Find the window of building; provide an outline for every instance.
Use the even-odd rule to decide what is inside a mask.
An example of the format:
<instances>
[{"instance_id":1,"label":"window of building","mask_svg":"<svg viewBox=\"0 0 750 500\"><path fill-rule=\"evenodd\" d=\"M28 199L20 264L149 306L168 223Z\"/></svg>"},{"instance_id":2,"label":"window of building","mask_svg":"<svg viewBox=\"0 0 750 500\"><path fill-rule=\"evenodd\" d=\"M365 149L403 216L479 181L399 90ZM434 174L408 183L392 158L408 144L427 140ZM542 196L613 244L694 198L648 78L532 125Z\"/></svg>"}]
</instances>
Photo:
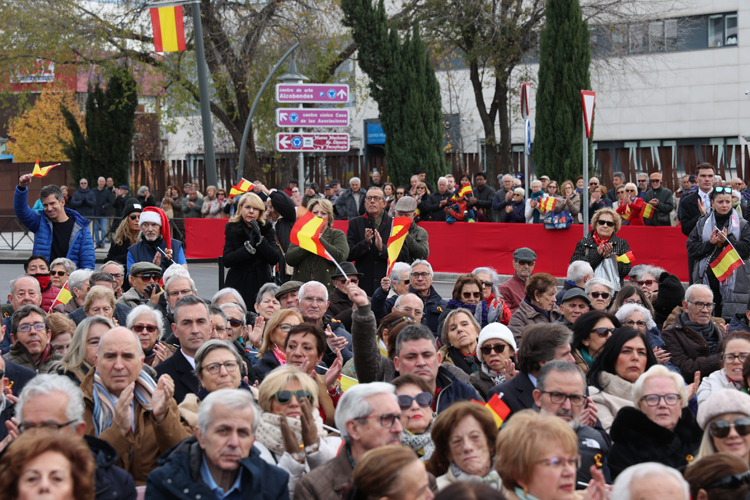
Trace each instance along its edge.
<instances>
[{"instance_id":1,"label":"window of building","mask_svg":"<svg viewBox=\"0 0 750 500\"><path fill-rule=\"evenodd\" d=\"M725 45L737 45L738 28L737 19L737 14L725 16Z\"/></svg>"},{"instance_id":2,"label":"window of building","mask_svg":"<svg viewBox=\"0 0 750 500\"><path fill-rule=\"evenodd\" d=\"M724 15L713 15L708 17L708 46L712 48L724 46Z\"/></svg>"}]
</instances>

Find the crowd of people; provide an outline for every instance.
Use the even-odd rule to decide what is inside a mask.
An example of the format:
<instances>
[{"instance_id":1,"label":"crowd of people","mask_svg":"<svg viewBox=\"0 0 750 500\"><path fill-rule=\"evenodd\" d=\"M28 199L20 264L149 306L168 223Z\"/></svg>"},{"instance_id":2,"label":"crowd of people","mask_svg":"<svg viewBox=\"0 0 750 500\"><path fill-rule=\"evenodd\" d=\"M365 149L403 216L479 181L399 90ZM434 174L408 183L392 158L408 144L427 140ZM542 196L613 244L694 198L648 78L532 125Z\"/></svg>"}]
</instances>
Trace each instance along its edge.
<instances>
[{"instance_id":1,"label":"crowd of people","mask_svg":"<svg viewBox=\"0 0 750 500\"><path fill-rule=\"evenodd\" d=\"M14 204L17 215L35 235L33 254L10 285L0 345L0 499L172 499L421 500L462 498L538 500L741 499L750 494L750 281L747 275L750 235L728 187L714 184L714 167L700 165L696 185L681 193L678 211L694 278L687 290L676 276L656 266L617 259L629 252L628 242L617 236L627 212L631 223L647 204L654 208L653 224L670 218L674 201L656 173L634 198L622 181L611 190L615 205L593 177L591 231L575 246L562 287L553 275L535 271L537 253L526 245L512 253L513 276L503 282L489 262L457 277L450 298L435 289L428 232L413 223L395 264L389 270L388 241L392 218L486 222L515 212L514 178L502 177L503 191L492 191L484 174L438 179L436 192L419 171L408 188L391 186L375 172L367 189L354 177L345 191L328 184L322 196L314 185L272 191L259 186L229 202L224 191L209 188L204 196L186 185L183 200L172 187L159 208L147 188L124 202L107 261L97 267L87 218L70 206L60 186L45 186L40 193L41 213L28 206L30 175L20 177ZM179 206L184 216L230 216L225 228L226 286L209 298L192 280L181 242L171 236L168 210ZM525 221L540 222L544 197L559 197L562 209L580 214L580 186L543 179L532 181L532 197L519 193ZM337 264L291 242L300 206L323 220L318 240ZM730 242L745 263L727 278L706 264ZM335 218L349 221L346 232L332 227Z\"/></svg>"}]
</instances>

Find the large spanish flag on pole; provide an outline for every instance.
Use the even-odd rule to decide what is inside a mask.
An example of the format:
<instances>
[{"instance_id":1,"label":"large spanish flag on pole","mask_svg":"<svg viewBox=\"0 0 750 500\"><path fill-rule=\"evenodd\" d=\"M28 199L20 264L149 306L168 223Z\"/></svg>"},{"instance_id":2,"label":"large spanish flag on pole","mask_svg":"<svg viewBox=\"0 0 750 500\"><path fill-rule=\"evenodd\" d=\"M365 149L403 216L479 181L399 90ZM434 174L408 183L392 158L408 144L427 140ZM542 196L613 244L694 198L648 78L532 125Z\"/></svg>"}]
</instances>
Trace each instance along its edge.
<instances>
[{"instance_id":1,"label":"large spanish flag on pole","mask_svg":"<svg viewBox=\"0 0 750 500\"><path fill-rule=\"evenodd\" d=\"M186 50L185 33L183 21L183 9L181 5L157 7L150 8L150 12L153 28L155 52L165 52L182 51Z\"/></svg>"},{"instance_id":2,"label":"large spanish flag on pole","mask_svg":"<svg viewBox=\"0 0 750 500\"><path fill-rule=\"evenodd\" d=\"M412 219L408 217L398 217L393 220L391 231L387 244L388 266L386 276L390 275L391 270L397 259L405 242L409 229L412 223Z\"/></svg>"},{"instance_id":3,"label":"large spanish flag on pole","mask_svg":"<svg viewBox=\"0 0 750 500\"><path fill-rule=\"evenodd\" d=\"M341 268L334 258L325 248L320 239L320 234L323 227L327 222L316 216L312 212L308 212L298 219L292 229L290 236L290 242L301 248L306 250L318 256L329 260L335 264L344 277L347 275Z\"/></svg>"},{"instance_id":4,"label":"large spanish flag on pole","mask_svg":"<svg viewBox=\"0 0 750 500\"><path fill-rule=\"evenodd\" d=\"M709 264L714 274L718 281L722 282L731 276L734 270L742 266L743 262L740 256L731 244L727 241L728 244L724 250Z\"/></svg>"}]
</instances>

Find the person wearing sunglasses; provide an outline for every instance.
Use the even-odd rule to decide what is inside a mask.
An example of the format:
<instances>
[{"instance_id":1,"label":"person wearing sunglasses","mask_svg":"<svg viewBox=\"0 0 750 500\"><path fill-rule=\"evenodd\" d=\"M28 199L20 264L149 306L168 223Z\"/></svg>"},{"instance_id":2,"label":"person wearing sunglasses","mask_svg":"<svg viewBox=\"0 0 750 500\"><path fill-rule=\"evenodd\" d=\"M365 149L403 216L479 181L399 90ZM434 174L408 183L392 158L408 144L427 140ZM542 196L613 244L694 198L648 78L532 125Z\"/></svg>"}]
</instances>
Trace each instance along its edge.
<instances>
[{"instance_id":1,"label":"person wearing sunglasses","mask_svg":"<svg viewBox=\"0 0 750 500\"><path fill-rule=\"evenodd\" d=\"M435 415L431 408L433 399L428 383L414 374L406 374L395 378L391 383L395 386L399 405L403 415L409 418L403 430L401 438L402 445L409 448L416 452L422 462L426 463L431 457L435 447L430 434Z\"/></svg>"},{"instance_id":2,"label":"person wearing sunglasses","mask_svg":"<svg viewBox=\"0 0 750 500\"><path fill-rule=\"evenodd\" d=\"M585 375L589 370L600 353L607 340L611 336L615 329L622 326L620 322L613 314L602 311L594 310L581 315L573 324L572 327L573 333L572 350L575 362Z\"/></svg>"},{"instance_id":3,"label":"person wearing sunglasses","mask_svg":"<svg viewBox=\"0 0 750 500\"><path fill-rule=\"evenodd\" d=\"M558 321L562 315L556 303L557 285L557 279L548 273L538 273L531 276L526 282L525 297L512 315L508 326L514 335L516 342L520 344L522 331L528 325L540 323L553 323Z\"/></svg>"},{"instance_id":4,"label":"person wearing sunglasses","mask_svg":"<svg viewBox=\"0 0 750 500\"><path fill-rule=\"evenodd\" d=\"M479 329L489 324L500 320L504 311L502 306L490 308L488 304L484 299L484 288L482 282L477 275L469 273L459 275L454 285L452 294L452 298L443 309L438 320L438 332L444 331L444 324L447 317L452 311L461 308L470 311L472 315L480 325ZM510 319L509 315L506 319L506 324Z\"/></svg>"},{"instance_id":5,"label":"person wearing sunglasses","mask_svg":"<svg viewBox=\"0 0 750 500\"><path fill-rule=\"evenodd\" d=\"M606 279L596 277L587 281L584 289L591 302L591 309L604 312L608 310L613 298L615 291L614 285Z\"/></svg>"},{"instance_id":6,"label":"person wearing sunglasses","mask_svg":"<svg viewBox=\"0 0 750 500\"><path fill-rule=\"evenodd\" d=\"M62 257L54 260L50 265L50 272L52 285L58 288L62 288L68 280L71 273L76 270L75 264L69 259Z\"/></svg>"},{"instance_id":7,"label":"person wearing sunglasses","mask_svg":"<svg viewBox=\"0 0 750 500\"><path fill-rule=\"evenodd\" d=\"M123 210L122 218L119 223L107 254L107 260L117 261L123 265L127 265L128 249L137 243L140 229L140 216L144 206L135 198L129 198L125 203Z\"/></svg>"},{"instance_id":8,"label":"person wearing sunglasses","mask_svg":"<svg viewBox=\"0 0 750 500\"><path fill-rule=\"evenodd\" d=\"M613 442L607 460L613 479L630 466L646 462L654 462L680 469L689 464L701 441L701 430L692 412L688 407L688 402L695 392L696 387L686 387L680 375L661 365L654 365L639 377L633 387L632 400L634 406L622 408L618 413L611 427L610 434Z\"/></svg>"},{"instance_id":9,"label":"person wearing sunglasses","mask_svg":"<svg viewBox=\"0 0 750 500\"><path fill-rule=\"evenodd\" d=\"M161 267L150 262L137 262L131 266L128 276L128 281L131 288L122 295L118 300L119 303L132 308L145 303L146 303L156 308L163 293L164 293L158 283L162 277L162 271Z\"/></svg>"},{"instance_id":10,"label":"person wearing sunglasses","mask_svg":"<svg viewBox=\"0 0 750 500\"><path fill-rule=\"evenodd\" d=\"M698 424L703 431L702 440L696 458L700 459L718 453L729 453L740 458L747 463L750 458L750 396L742 392L732 389L724 389L716 392L699 405L697 417Z\"/></svg>"},{"instance_id":11,"label":"person wearing sunglasses","mask_svg":"<svg viewBox=\"0 0 750 500\"><path fill-rule=\"evenodd\" d=\"M613 207L623 220L622 225L639 226L644 226L643 214L644 206L644 202L642 198L638 197L638 187L633 183L628 183L623 187L617 188L623 191L622 197Z\"/></svg>"},{"instance_id":12,"label":"person wearing sunglasses","mask_svg":"<svg viewBox=\"0 0 750 500\"><path fill-rule=\"evenodd\" d=\"M643 200L645 204L650 204L654 210L652 217L644 219L645 226L672 226L671 213L674 208L674 199L672 191L662 185L662 175L658 172L650 173L649 180L649 189L643 194Z\"/></svg>"},{"instance_id":13,"label":"person wearing sunglasses","mask_svg":"<svg viewBox=\"0 0 750 500\"><path fill-rule=\"evenodd\" d=\"M173 355L177 348L162 341L163 335L164 321L160 310L151 307L147 305L143 304L132 309L128 314L126 323L127 327L138 335L145 356L144 363L153 368Z\"/></svg>"},{"instance_id":14,"label":"person wearing sunglasses","mask_svg":"<svg viewBox=\"0 0 750 500\"><path fill-rule=\"evenodd\" d=\"M717 453L692 462L684 472L684 476L690 485L691 498L695 500L745 500L750 494L750 473L748 473L748 464L740 458L729 453Z\"/></svg>"},{"instance_id":15,"label":"person wearing sunglasses","mask_svg":"<svg viewBox=\"0 0 750 500\"><path fill-rule=\"evenodd\" d=\"M623 326L630 327L647 334L655 356L659 364L665 365L671 370L679 372L676 366L671 363L671 354L665 348L665 343L661 336L656 324L653 320L650 310L643 305L636 303L626 303L617 309L616 316ZM645 299L647 305L649 299Z\"/></svg>"},{"instance_id":16,"label":"person wearing sunglasses","mask_svg":"<svg viewBox=\"0 0 750 500\"><path fill-rule=\"evenodd\" d=\"M252 367L259 380L263 381L266 376L274 369L287 363L286 355L284 347L287 335L291 328L304 322L302 316L298 311L291 309L281 309L273 314L270 319L266 322L262 343L256 356L260 360Z\"/></svg>"},{"instance_id":17,"label":"person wearing sunglasses","mask_svg":"<svg viewBox=\"0 0 750 500\"><path fill-rule=\"evenodd\" d=\"M715 306L713 316L725 318L728 322L736 314L746 312L747 297L750 291L750 224L732 207L731 188L714 187L710 194L713 209L698 220L687 241L687 255L695 262L689 282L706 284L713 290ZM741 259L742 266L724 273L714 270L711 265L729 245L732 246Z\"/></svg>"},{"instance_id":18,"label":"person wearing sunglasses","mask_svg":"<svg viewBox=\"0 0 750 500\"><path fill-rule=\"evenodd\" d=\"M479 335L476 352L476 356L479 366L478 370L470 374L470 383L486 401L489 397L488 393L493 387L513 378L517 372L515 368L517 345L512 333L506 326L499 323L491 323L482 329Z\"/></svg>"},{"instance_id":19,"label":"person wearing sunglasses","mask_svg":"<svg viewBox=\"0 0 750 500\"><path fill-rule=\"evenodd\" d=\"M741 390L744 386L744 377L743 372L746 359L750 356L750 333L742 331L734 331L727 338L722 357L723 367L703 379L698 390L697 397L699 405L709 398L711 394L723 389L728 389Z\"/></svg>"},{"instance_id":20,"label":"person wearing sunglasses","mask_svg":"<svg viewBox=\"0 0 750 500\"><path fill-rule=\"evenodd\" d=\"M497 272L491 267L478 267L472 271L472 274L478 277L482 286L482 300L491 308L501 308L501 312L498 317L498 321L506 325L509 323L511 314L509 306L499 291L499 277Z\"/></svg>"},{"instance_id":21,"label":"person wearing sunglasses","mask_svg":"<svg viewBox=\"0 0 750 500\"><path fill-rule=\"evenodd\" d=\"M584 260L590 264L597 276L608 276L618 290L624 285L623 278L627 276L631 269L631 263L618 262L615 258L626 254L630 249L627 241L616 236L621 226L621 218L619 214L610 208L604 208L594 212L591 223L594 228L582 239L578 242L569 263L580 260Z\"/></svg>"}]
</instances>

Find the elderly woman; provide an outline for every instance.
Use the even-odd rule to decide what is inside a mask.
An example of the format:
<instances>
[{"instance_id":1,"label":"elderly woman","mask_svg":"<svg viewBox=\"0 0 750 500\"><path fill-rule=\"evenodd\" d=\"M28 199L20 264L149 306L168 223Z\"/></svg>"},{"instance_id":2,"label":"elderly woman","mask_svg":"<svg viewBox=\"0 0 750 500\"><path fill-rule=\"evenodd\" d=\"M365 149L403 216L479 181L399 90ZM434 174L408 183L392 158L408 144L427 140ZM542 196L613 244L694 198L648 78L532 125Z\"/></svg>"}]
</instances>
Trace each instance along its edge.
<instances>
[{"instance_id":1,"label":"elderly woman","mask_svg":"<svg viewBox=\"0 0 750 500\"><path fill-rule=\"evenodd\" d=\"M554 415L541 413L530 410L523 410L514 415L501 430L498 435L497 456L501 458L496 461L495 466L502 480L503 492L509 500L572 500L577 497L576 488L577 470L580 466L581 457L578 453L578 441L575 432L564 420ZM584 498L595 500L606 500L606 486L602 472L592 466L593 484L585 491Z\"/></svg>"},{"instance_id":2,"label":"elderly woman","mask_svg":"<svg viewBox=\"0 0 750 500\"><path fill-rule=\"evenodd\" d=\"M490 267L480 267L473 270L471 274L476 275L482 285L482 300L486 302L490 308L502 307L502 312L498 317L497 321L507 326L510 320L511 315L510 310L506 302L503 298L499 291L500 280L496 271Z\"/></svg>"},{"instance_id":3,"label":"elderly woman","mask_svg":"<svg viewBox=\"0 0 750 500\"><path fill-rule=\"evenodd\" d=\"M247 304L254 299L262 285L273 280L271 269L280 259L280 252L272 225L265 217L265 204L255 193L246 193L238 200L236 213L225 226L225 243L223 253L224 264L229 268L226 278L226 286L237 289Z\"/></svg>"},{"instance_id":4,"label":"elderly woman","mask_svg":"<svg viewBox=\"0 0 750 500\"><path fill-rule=\"evenodd\" d=\"M62 288L68 280L70 274L76 270L76 265L69 259L63 257L59 257L50 264L50 270L52 286L59 288Z\"/></svg>"},{"instance_id":5,"label":"elderly woman","mask_svg":"<svg viewBox=\"0 0 750 500\"><path fill-rule=\"evenodd\" d=\"M566 179L561 186L561 195L564 197L561 204L559 203L555 210L558 214L564 210L570 211L575 223L579 223L578 218L581 208L580 198L572 182ZM560 212L557 212L559 208Z\"/></svg>"},{"instance_id":6,"label":"elderly woman","mask_svg":"<svg viewBox=\"0 0 750 500\"><path fill-rule=\"evenodd\" d=\"M67 376L79 385L86 376L95 363L100 339L106 332L115 327L111 319L100 316L94 316L83 320L77 327L73 335L68 351L60 362L56 369L57 373Z\"/></svg>"},{"instance_id":7,"label":"elderly woman","mask_svg":"<svg viewBox=\"0 0 750 500\"><path fill-rule=\"evenodd\" d=\"M525 201L524 203L525 191L523 188L518 187L513 190L513 196L511 201L506 205L505 210L504 222L509 223L526 223L525 210Z\"/></svg>"},{"instance_id":8,"label":"elderly woman","mask_svg":"<svg viewBox=\"0 0 750 500\"><path fill-rule=\"evenodd\" d=\"M642 290L652 304L656 301L659 289L659 279L665 271L664 269L654 266L648 265L641 265L636 267L631 274L631 282L634 281ZM633 277L637 278L633 281Z\"/></svg>"},{"instance_id":9,"label":"elderly woman","mask_svg":"<svg viewBox=\"0 0 750 500\"><path fill-rule=\"evenodd\" d=\"M657 363L646 334L631 328L624 327L617 329L607 341L587 374L590 396L598 408L598 416L605 430L609 431L617 414L622 408L633 406L632 395L634 385L640 375Z\"/></svg>"},{"instance_id":10,"label":"elderly woman","mask_svg":"<svg viewBox=\"0 0 750 500\"><path fill-rule=\"evenodd\" d=\"M617 309L615 316L623 325L637 330L648 335L649 341L655 356L659 364L667 365L670 370L678 370L670 361L671 357L670 353L665 350L665 343L655 323L652 318L651 313L646 307L635 303L629 303L623 305Z\"/></svg>"},{"instance_id":11,"label":"elderly woman","mask_svg":"<svg viewBox=\"0 0 750 500\"><path fill-rule=\"evenodd\" d=\"M469 375L478 369L476 362L476 351L478 338L481 327L469 310L462 308L450 310L447 315L441 329L441 340L442 346L439 351L442 363L456 366Z\"/></svg>"},{"instance_id":12,"label":"elderly woman","mask_svg":"<svg viewBox=\"0 0 750 500\"><path fill-rule=\"evenodd\" d=\"M731 188L715 187L710 194L712 210L700 218L688 238L687 245L688 256L695 264L690 278L690 283L701 283L710 287L713 293L715 306L713 316L725 318L728 322L736 313L744 313L747 308L747 299L750 289L750 227L745 219L732 208ZM734 248L744 264L727 275L720 273L718 277L709 264L716 259L727 246L727 242Z\"/></svg>"},{"instance_id":13,"label":"elderly woman","mask_svg":"<svg viewBox=\"0 0 750 500\"><path fill-rule=\"evenodd\" d=\"M258 388L258 402L263 411L262 421L256 435L256 447L267 462L289 472L289 489L291 497L297 482L304 474L334 458L343 441L337 436L329 436L323 426L323 422L317 408L318 400L318 387L315 381L294 366L286 365L269 373Z\"/></svg>"},{"instance_id":14,"label":"elderly woman","mask_svg":"<svg viewBox=\"0 0 750 500\"><path fill-rule=\"evenodd\" d=\"M431 437L431 430L434 419L434 414L431 408L433 398L431 388L425 380L414 374L406 374L395 378L391 383L396 387L396 394L402 415L409 418L401 434L401 443L416 452L422 462L427 462L431 457L434 451L434 444Z\"/></svg>"},{"instance_id":15,"label":"elderly woman","mask_svg":"<svg viewBox=\"0 0 750 500\"><path fill-rule=\"evenodd\" d=\"M160 310L152 308L144 304L134 308L128 313L127 320L127 327L138 335L140 343L145 355L145 363L149 366L154 367L171 356L176 351L175 347L160 341L163 336L163 318Z\"/></svg>"},{"instance_id":16,"label":"elderly woman","mask_svg":"<svg viewBox=\"0 0 750 500\"><path fill-rule=\"evenodd\" d=\"M615 329L622 326L620 322L613 314L601 311L594 310L580 316L573 325L573 341L571 345L573 356L578 367L586 374L594 363L601 351L607 340L611 336Z\"/></svg>"},{"instance_id":17,"label":"elderly woman","mask_svg":"<svg viewBox=\"0 0 750 500\"><path fill-rule=\"evenodd\" d=\"M338 273L337 267L330 261L292 243L285 254L287 264L294 267L293 280L305 282L313 280L325 284L330 294L335 289L332 280L331 276ZM349 253L349 247L345 232L333 228L334 217L332 204L328 200L322 199L314 199L309 202L307 209L325 222L321 225L320 242L332 257L338 262L345 261Z\"/></svg>"},{"instance_id":18,"label":"elderly woman","mask_svg":"<svg viewBox=\"0 0 750 500\"><path fill-rule=\"evenodd\" d=\"M587 261L593 268L596 276L608 276L618 291L622 286L624 277L628 276L631 267L630 263L617 262L616 258L625 254L629 251L629 246L626 240L618 238L615 234L621 227L621 218L612 208L603 208L594 213L592 220L593 230L578 243L569 263L579 260Z\"/></svg>"},{"instance_id":19,"label":"elderly woman","mask_svg":"<svg viewBox=\"0 0 750 500\"><path fill-rule=\"evenodd\" d=\"M482 282L476 274L460 274L457 279L453 289L452 298L448 303L441 314L438 321L438 331L442 331L444 322L448 314L452 311L459 308L469 310L481 327L500 320L504 311L502 306L495 306L493 309L484 298L484 291Z\"/></svg>"},{"instance_id":20,"label":"elderly woman","mask_svg":"<svg viewBox=\"0 0 750 500\"><path fill-rule=\"evenodd\" d=\"M701 432L693 414L687 406L689 398L682 376L660 365L654 365L639 377L633 388L632 401L635 406L622 408L614 419L610 433L613 443L608 456L608 462L613 479L629 466L647 462L657 462L675 468L684 467L692 461L692 457L700 443Z\"/></svg>"},{"instance_id":21,"label":"elderly woman","mask_svg":"<svg viewBox=\"0 0 750 500\"><path fill-rule=\"evenodd\" d=\"M703 436L697 456L698 459L720 452L730 453L742 459L746 463L750 463L750 396L737 390L724 389L714 393L699 406L697 417L698 424L703 431Z\"/></svg>"},{"instance_id":22,"label":"elderly woman","mask_svg":"<svg viewBox=\"0 0 750 500\"><path fill-rule=\"evenodd\" d=\"M157 206L153 196L150 191L149 187L144 185L139 188L137 192L137 198L142 206L143 208L148 207L153 207Z\"/></svg>"},{"instance_id":23,"label":"elderly woman","mask_svg":"<svg viewBox=\"0 0 750 500\"><path fill-rule=\"evenodd\" d=\"M697 398L699 405L705 401L715 392L725 389L741 390L743 387L743 365L745 361L750 355L750 333L739 331L735 331L728 336L726 342L723 355L722 354L723 366L720 370L715 371L703 379L697 391Z\"/></svg>"},{"instance_id":24,"label":"elderly woman","mask_svg":"<svg viewBox=\"0 0 750 500\"><path fill-rule=\"evenodd\" d=\"M624 187L618 188L624 191L622 199L618 195L619 200L616 207L614 207L623 220L628 222L628 225L635 226L644 226L643 216L644 200L638 197L638 190L636 185L632 183L627 183Z\"/></svg>"},{"instance_id":25,"label":"elderly woman","mask_svg":"<svg viewBox=\"0 0 750 500\"><path fill-rule=\"evenodd\" d=\"M88 292L83 306L83 310L88 317L97 316L103 316L112 320L115 310L116 304L116 299L114 293L111 289L104 286L97 285L90 288Z\"/></svg>"},{"instance_id":26,"label":"elderly woman","mask_svg":"<svg viewBox=\"0 0 750 500\"><path fill-rule=\"evenodd\" d=\"M387 445L372 449L363 455L354 468L352 476L353 487L344 493L343 500L367 500L371 499L392 500L433 500L434 495L431 489L431 481L423 465L417 458L414 452L398 445Z\"/></svg>"},{"instance_id":27,"label":"elderly woman","mask_svg":"<svg viewBox=\"0 0 750 500\"><path fill-rule=\"evenodd\" d=\"M556 303L557 279L548 273L538 273L533 275L526 281L525 296L512 316L508 326L514 335L516 342L520 343L522 330L528 325L538 323L555 323L562 315Z\"/></svg>"},{"instance_id":28,"label":"elderly woman","mask_svg":"<svg viewBox=\"0 0 750 500\"><path fill-rule=\"evenodd\" d=\"M497 430L497 426L491 413L487 408L472 402L456 402L447 409L440 413L433 423L432 434L435 450L427 465L427 470L436 476L438 489L442 489L457 481L480 481L499 490L502 484L497 472L493 468Z\"/></svg>"},{"instance_id":29,"label":"elderly woman","mask_svg":"<svg viewBox=\"0 0 750 500\"><path fill-rule=\"evenodd\" d=\"M41 429L36 432L30 432L20 435L4 454L0 464L0 498L19 500L43 499L50 500L95 500L95 477L97 470L94 456L85 441L73 433L68 433Z\"/></svg>"},{"instance_id":30,"label":"elderly woman","mask_svg":"<svg viewBox=\"0 0 750 500\"><path fill-rule=\"evenodd\" d=\"M123 215L116 230L115 235L107 255L107 260L113 260L127 266L127 257L129 247L137 243L140 229L139 221L140 215L144 206L136 199L131 198L126 201L123 211Z\"/></svg>"},{"instance_id":31,"label":"elderly woman","mask_svg":"<svg viewBox=\"0 0 750 500\"><path fill-rule=\"evenodd\" d=\"M543 213L539 205L543 198L547 197L547 195L542 188L542 184L540 180L533 180L530 187L531 192L526 201L525 212L526 223L538 223L542 222Z\"/></svg>"},{"instance_id":32,"label":"elderly woman","mask_svg":"<svg viewBox=\"0 0 750 500\"><path fill-rule=\"evenodd\" d=\"M690 484L691 498L695 500L745 500L750 493L750 488L748 484L748 464L743 460L729 453L716 453L691 463L684 473L685 480Z\"/></svg>"},{"instance_id":33,"label":"elderly woman","mask_svg":"<svg viewBox=\"0 0 750 500\"><path fill-rule=\"evenodd\" d=\"M608 310L615 292L615 288L612 283L605 279L601 278L594 278L586 282L585 289L585 293L588 295L591 302L591 310L606 311Z\"/></svg>"},{"instance_id":34,"label":"elderly woman","mask_svg":"<svg viewBox=\"0 0 750 500\"><path fill-rule=\"evenodd\" d=\"M493 387L510 379L516 374L515 367L515 354L517 350L517 345L511 331L504 325L497 323L492 323L481 330L478 341L476 353L477 359L480 364L480 369L470 374L470 382L483 398L487 401L489 391Z\"/></svg>"},{"instance_id":35,"label":"elderly woman","mask_svg":"<svg viewBox=\"0 0 750 500\"><path fill-rule=\"evenodd\" d=\"M279 302L275 296L279 287L273 283L267 283L259 289L254 306L255 311L265 322L269 321L275 312L279 311L281 307Z\"/></svg>"},{"instance_id":36,"label":"elderly woman","mask_svg":"<svg viewBox=\"0 0 750 500\"><path fill-rule=\"evenodd\" d=\"M52 354L56 354L65 355L69 349L76 326L75 322L66 315L62 313L55 312L47 315L47 319L50 331L50 343L52 350Z\"/></svg>"},{"instance_id":37,"label":"elderly woman","mask_svg":"<svg viewBox=\"0 0 750 500\"><path fill-rule=\"evenodd\" d=\"M261 346L258 351L257 357L261 360L252 367L259 380L263 380L267 374L276 368L286 364L286 356L284 348L286 336L291 328L298 325L303 322L303 318L298 311L291 309L282 309L273 314L266 324L266 326Z\"/></svg>"}]
</instances>

